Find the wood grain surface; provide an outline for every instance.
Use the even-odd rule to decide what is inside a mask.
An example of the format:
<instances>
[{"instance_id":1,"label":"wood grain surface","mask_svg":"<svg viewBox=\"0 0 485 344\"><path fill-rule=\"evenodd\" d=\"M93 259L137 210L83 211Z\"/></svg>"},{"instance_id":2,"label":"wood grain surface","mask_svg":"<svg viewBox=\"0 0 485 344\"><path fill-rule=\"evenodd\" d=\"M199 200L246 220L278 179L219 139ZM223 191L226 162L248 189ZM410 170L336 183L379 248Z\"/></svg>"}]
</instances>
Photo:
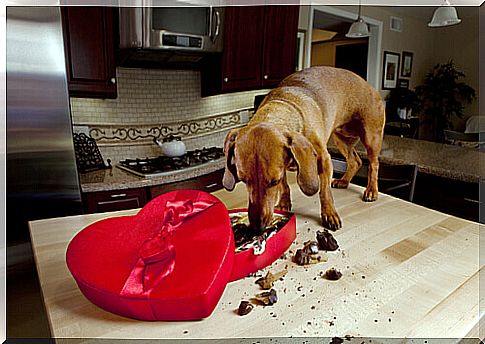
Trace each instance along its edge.
<instances>
[{"instance_id":1,"label":"wood grain surface","mask_svg":"<svg viewBox=\"0 0 485 344\"><path fill-rule=\"evenodd\" d=\"M143 338L147 339L170 338L188 339L193 338L211 339L218 338L261 338L265 344L270 338L295 337L335 337L354 336L353 342L384 342L389 338L438 338L440 342L459 342L461 338L476 337L482 332L478 325L483 315L483 296L479 292L479 273L483 266L479 259L479 225L381 194L376 203L361 202L362 188L352 185L346 190L333 190L337 210L343 219L343 228L333 234L341 247L337 252L328 252L328 262L307 266L299 266L291 261L292 255L306 240L314 239L316 230L320 229L318 196L305 197L295 184L295 176L290 174L290 182L294 210L297 214L297 238L284 259L279 259L264 271L276 272L286 267L289 271L282 281L274 282L280 300L273 306L256 306L250 314L240 317L235 312L241 300L248 300L261 291L255 283L256 277L248 277L228 284L218 306L209 318L192 322L146 322L129 319L109 313L92 304L81 294L65 263L65 254L68 243L75 234L89 224L107 217L135 214L137 210L77 216L36 221L30 223L32 243L41 286L53 337L62 338ZM239 183L233 192L220 191L213 193L230 208L247 207L245 186ZM326 280L320 276L332 266L344 273L339 281Z\"/></svg>"}]
</instances>

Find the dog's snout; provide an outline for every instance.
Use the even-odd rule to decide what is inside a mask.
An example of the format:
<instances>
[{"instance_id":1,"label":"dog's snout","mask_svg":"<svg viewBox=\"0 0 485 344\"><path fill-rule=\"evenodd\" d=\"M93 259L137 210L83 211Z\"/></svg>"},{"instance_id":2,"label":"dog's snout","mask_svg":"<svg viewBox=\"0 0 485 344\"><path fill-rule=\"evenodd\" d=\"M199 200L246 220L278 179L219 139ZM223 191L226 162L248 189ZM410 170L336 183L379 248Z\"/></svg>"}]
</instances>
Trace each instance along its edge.
<instances>
[{"instance_id":1,"label":"dog's snout","mask_svg":"<svg viewBox=\"0 0 485 344\"><path fill-rule=\"evenodd\" d=\"M253 229L258 231L262 231L267 226L271 223L272 213L268 210L263 207L260 207L253 203L249 203L248 215L250 224Z\"/></svg>"}]
</instances>

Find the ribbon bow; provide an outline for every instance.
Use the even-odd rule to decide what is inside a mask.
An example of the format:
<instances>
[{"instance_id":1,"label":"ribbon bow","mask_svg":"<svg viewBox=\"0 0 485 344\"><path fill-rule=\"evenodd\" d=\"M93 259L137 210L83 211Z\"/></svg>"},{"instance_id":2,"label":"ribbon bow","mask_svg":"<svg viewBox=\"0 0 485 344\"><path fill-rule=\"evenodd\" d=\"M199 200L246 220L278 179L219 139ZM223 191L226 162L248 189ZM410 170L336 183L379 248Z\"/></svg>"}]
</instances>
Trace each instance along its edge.
<instances>
[{"instance_id":1,"label":"ribbon bow","mask_svg":"<svg viewBox=\"0 0 485 344\"><path fill-rule=\"evenodd\" d=\"M143 242L138 254L138 258L127 279L120 293L123 296L127 296L148 297L151 291L167 276L174 270L176 253L171 238L174 232L185 220L201 213L217 203L217 200L201 197L196 201L184 199L178 201L176 196L175 200L167 201L165 205L163 216L161 216L161 230L154 236Z\"/></svg>"}]
</instances>

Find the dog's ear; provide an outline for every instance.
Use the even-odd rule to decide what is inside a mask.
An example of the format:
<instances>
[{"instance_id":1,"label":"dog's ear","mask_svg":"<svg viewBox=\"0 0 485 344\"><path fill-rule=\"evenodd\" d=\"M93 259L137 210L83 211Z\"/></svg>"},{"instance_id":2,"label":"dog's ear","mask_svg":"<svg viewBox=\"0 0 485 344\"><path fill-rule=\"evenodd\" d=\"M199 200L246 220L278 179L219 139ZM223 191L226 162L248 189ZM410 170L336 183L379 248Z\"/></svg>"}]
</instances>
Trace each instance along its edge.
<instances>
[{"instance_id":1,"label":"dog's ear","mask_svg":"<svg viewBox=\"0 0 485 344\"><path fill-rule=\"evenodd\" d=\"M234 129L229 131L225 138L224 145L224 151L226 159L225 169L223 179L223 185L228 191L232 191L234 189L235 185L239 180L238 179L236 167L234 161L233 163L235 142L239 129Z\"/></svg>"},{"instance_id":2,"label":"dog's ear","mask_svg":"<svg viewBox=\"0 0 485 344\"><path fill-rule=\"evenodd\" d=\"M287 147L297 165L297 181L300 188L305 195L310 196L316 194L319 190L319 181L317 163L317 155L313 146L308 139L299 133L293 132L289 132L285 134L287 141Z\"/></svg>"}]
</instances>

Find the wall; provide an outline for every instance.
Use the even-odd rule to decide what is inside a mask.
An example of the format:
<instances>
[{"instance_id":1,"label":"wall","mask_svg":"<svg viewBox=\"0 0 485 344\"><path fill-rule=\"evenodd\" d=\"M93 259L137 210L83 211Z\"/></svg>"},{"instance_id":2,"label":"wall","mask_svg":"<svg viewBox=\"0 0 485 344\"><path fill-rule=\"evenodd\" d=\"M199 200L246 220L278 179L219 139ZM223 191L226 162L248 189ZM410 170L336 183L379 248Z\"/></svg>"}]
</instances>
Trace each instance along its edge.
<instances>
[{"instance_id":1,"label":"wall","mask_svg":"<svg viewBox=\"0 0 485 344\"><path fill-rule=\"evenodd\" d=\"M114 99L71 98L71 109L74 131L87 133L96 140L104 159L110 159L114 162L128 158L140 158L160 155L158 148L153 141L153 137L162 138L170 134L182 136L188 149L215 146L221 147L227 130L244 124L248 119L248 113L240 110L252 109L255 95L267 93L268 90L251 91L201 98L200 93L200 72L188 70L170 70L117 68L118 98Z\"/></svg>"},{"instance_id":2,"label":"wall","mask_svg":"<svg viewBox=\"0 0 485 344\"><path fill-rule=\"evenodd\" d=\"M362 7L362 16L375 19L383 22L381 57L384 50L399 53L406 50L414 54L413 59L412 74L410 78L410 88L413 89L422 83L426 74L438 63L444 63L453 58L458 68L466 73L466 79L462 80L477 90L477 100L465 108L465 119L454 119L455 130L463 130L466 118L471 115L479 113L478 91L479 87L479 59L478 55L479 43L479 7L457 7L458 13L463 22L458 25L442 28L430 28L426 25L430 19L434 8L426 7L419 8L415 7L366 6ZM403 20L402 32L390 31L390 20L391 16L399 17ZM357 14L358 6L331 6L350 12ZM383 97L387 95L388 91L380 90Z\"/></svg>"},{"instance_id":3,"label":"wall","mask_svg":"<svg viewBox=\"0 0 485 344\"><path fill-rule=\"evenodd\" d=\"M472 7L466 8L462 7L458 9L459 17L463 20L460 24L455 26L445 27L436 30L435 41L435 52L436 60L442 63L446 62L452 58L458 69L467 76L460 81L465 81L468 85L474 88L476 92L477 100L471 104L465 107L465 119L455 119L454 124L456 130L463 131L465 127L465 120L467 116L479 114L479 104L478 100L479 92L479 7Z\"/></svg>"}]
</instances>

